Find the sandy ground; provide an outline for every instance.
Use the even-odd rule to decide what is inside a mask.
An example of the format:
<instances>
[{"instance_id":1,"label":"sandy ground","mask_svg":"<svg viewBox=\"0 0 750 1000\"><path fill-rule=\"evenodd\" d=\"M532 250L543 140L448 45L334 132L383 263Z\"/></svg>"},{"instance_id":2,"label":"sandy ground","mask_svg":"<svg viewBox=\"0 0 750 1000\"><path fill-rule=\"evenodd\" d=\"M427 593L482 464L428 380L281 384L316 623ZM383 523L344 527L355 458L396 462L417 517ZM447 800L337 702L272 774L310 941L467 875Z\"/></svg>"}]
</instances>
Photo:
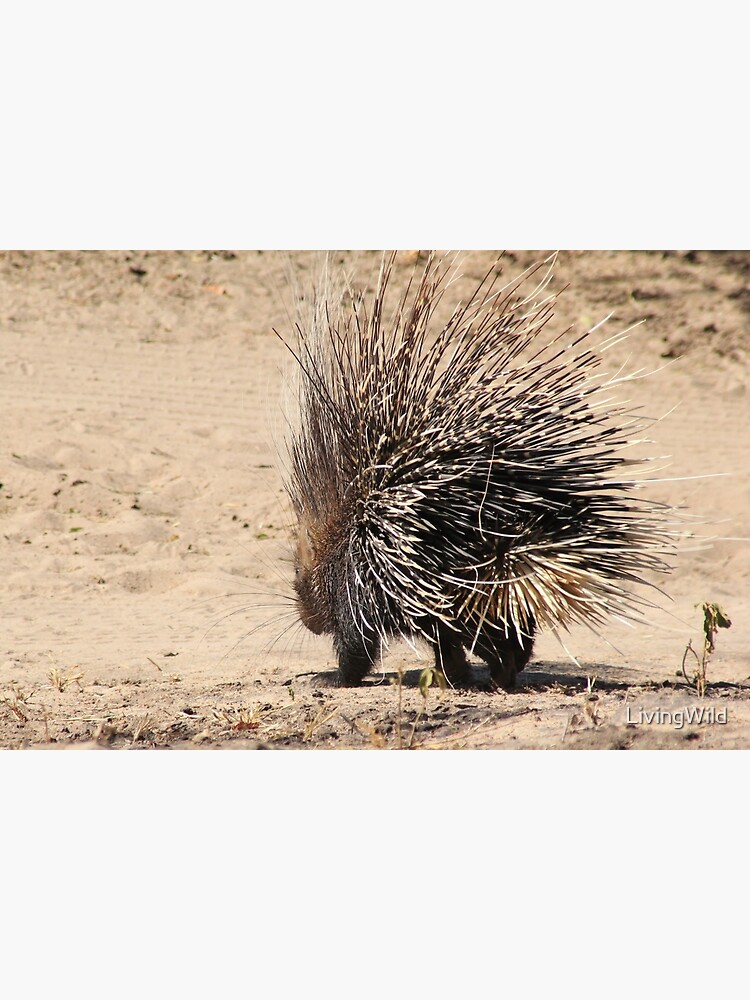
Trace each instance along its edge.
<instances>
[{"instance_id":1,"label":"sandy ground","mask_svg":"<svg viewBox=\"0 0 750 1000\"><path fill-rule=\"evenodd\" d=\"M650 495L684 506L704 523L690 523L665 586L669 598L648 627L613 626L600 638L580 628L564 638L579 667L551 635L543 635L515 693L418 690L419 671L430 659L398 645L364 688L347 690L324 687L319 674L334 667L330 641L307 634L291 616L289 522L275 456L286 353L272 331L288 326L286 282L289 265L304 281L317 267L313 254L240 251L6 252L0 254L0 559L0 746L7 748L83 746L185 748L750 748L750 596L748 586L750 518L750 252L562 252L556 268L555 288L564 287L555 323L583 330L612 312L608 332L642 321L613 361L662 370L629 387L628 398L656 417L654 453L671 459ZM703 601L718 601L734 624L719 634L703 699L678 675L688 639L700 649ZM353 270L371 278L380 256L372 251L335 254ZM482 251L464 255L461 269L471 282L488 268L495 254ZM509 278L547 251L509 252L504 267ZM400 283L412 272L416 252L403 253L396 273ZM703 721L684 722L680 709L704 708Z\"/></svg>"}]
</instances>

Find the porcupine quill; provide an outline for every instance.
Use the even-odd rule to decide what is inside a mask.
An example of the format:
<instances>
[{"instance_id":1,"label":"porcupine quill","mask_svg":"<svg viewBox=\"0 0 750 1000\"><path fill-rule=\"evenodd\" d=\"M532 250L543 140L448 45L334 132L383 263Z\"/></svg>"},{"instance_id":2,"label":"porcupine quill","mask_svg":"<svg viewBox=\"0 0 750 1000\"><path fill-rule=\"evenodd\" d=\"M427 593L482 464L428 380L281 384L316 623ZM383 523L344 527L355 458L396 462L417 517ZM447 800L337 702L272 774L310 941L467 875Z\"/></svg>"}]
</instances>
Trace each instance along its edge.
<instances>
[{"instance_id":1,"label":"porcupine quill","mask_svg":"<svg viewBox=\"0 0 750 1000\"><path fill-rule=\"evenodd\" d=\"M423 638L433 647L436 666L455 687L472 683L466 651L487 663L494 685L509 690L529 660L537 631L584 623L599 629L610 619L642 620L643 609L656 605L637 588L654 587L644 577L671 569L663 559L674 547L667 520L668 507L637 495L644 482L624 474L638 464L620 454L649 422L608 398L613 388L635 375L601 373L601 356L586 344L591 334L547 333L557 296L549 292L550 260L503 286L496 266L443 324L435 322L438 305L451 288L451 262L432 253L388 315L395 254L384 256L373 295L324 281L285 344L296 361L298 414L289 431L286 487L296 519L294 590L300 620L312 633L332 635L340 685L359 685L392 637ZM544 264L549 266L541 281L531 279Z\"/></svg>"}]
</instances>

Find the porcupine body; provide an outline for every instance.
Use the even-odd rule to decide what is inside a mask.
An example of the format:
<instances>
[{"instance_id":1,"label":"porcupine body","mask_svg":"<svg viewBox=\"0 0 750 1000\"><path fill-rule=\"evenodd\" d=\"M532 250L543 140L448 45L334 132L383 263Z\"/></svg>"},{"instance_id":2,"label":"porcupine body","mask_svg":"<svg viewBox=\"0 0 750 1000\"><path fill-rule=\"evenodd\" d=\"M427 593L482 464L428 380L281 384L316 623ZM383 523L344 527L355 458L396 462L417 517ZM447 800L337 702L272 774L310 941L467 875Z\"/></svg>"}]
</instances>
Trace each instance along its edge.
<instances>
[{"instance_id":1,"label":"porcupine body","mask_svg":"<svg viewBox=\"0 0 750 1000\"><path fill-rule=\"evenodd\" d=\"M527 275L504 287L494 267L468 300L457 304L447 320L436 325L435 311L451 289L451 265L432 255L395 303L390 295L395 256L384 257L374 294L336 293L324 284L292 341L285 341L298 363L297 423L290 432L286 487L297 519L294 586L300 620L311 632L331 634L338 659L338 683L359 685L392 637L423 638L433 647L436 666L455 687L471 683L466 651L487 663L494 685L510 690L529 659L537 630L584 622L598 628L609 618L634 618L649 601L634 590L651 571L668 571L662 556L671 546L662 508L635 495L642 483L623 474L631 463L620 453L643 424L608 398L614 385L628 376L601 373L601 357L586 346L586 337L547 332L556 296L546 293L550 271L542 281Z\"/></svg>"}]
</instances>

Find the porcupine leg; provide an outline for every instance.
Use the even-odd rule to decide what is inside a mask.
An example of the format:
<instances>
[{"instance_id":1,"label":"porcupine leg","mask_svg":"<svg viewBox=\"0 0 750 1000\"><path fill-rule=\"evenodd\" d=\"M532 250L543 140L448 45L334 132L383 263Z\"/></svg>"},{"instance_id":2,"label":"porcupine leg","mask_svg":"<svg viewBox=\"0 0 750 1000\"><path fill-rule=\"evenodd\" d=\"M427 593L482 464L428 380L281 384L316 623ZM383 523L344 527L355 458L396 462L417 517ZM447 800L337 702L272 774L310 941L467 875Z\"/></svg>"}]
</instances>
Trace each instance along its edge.
<instances>
[{"instance_id":1,"label":"porcupine leg","mask_svg":"<svg viewBox=\"0 0 750 1000\"><path fill-rule=\"evenodd\" d=\"M359 686L379 656L380 644L377 637L374 633L362 633L355 628L350 630L336 634L334 638L334 643L338 659L337 684L341 686Z\"/></svg>"},{"instance_id":2,"label":"porcupine leg","mask_svg":"<svg viewBox=\"0 0 750 1000\"><path fill-rule=\"evenodd\" d=\"M438 640L433 645L436 669L442 672L452 686L460 688L470 686L472 681L471 671L466 656L462 639L459 634L443 626L438 626Z\"/></svg>"},{"instance_id":3,"label":"porcupine leg","mask_svg":"<svg viewBox=\"0 0 750 1000\"><path fill-rule=\"evenodd\" d=\"M507 691L515 689L517 673L524 669L530 659L533 647L536 624L529 629L530 635L524 635L511 628L507 633L502 629L485 629L480 635L474 647L477 655L486 662L489 667L492 683Z\"/></svg>"}]
</instances>

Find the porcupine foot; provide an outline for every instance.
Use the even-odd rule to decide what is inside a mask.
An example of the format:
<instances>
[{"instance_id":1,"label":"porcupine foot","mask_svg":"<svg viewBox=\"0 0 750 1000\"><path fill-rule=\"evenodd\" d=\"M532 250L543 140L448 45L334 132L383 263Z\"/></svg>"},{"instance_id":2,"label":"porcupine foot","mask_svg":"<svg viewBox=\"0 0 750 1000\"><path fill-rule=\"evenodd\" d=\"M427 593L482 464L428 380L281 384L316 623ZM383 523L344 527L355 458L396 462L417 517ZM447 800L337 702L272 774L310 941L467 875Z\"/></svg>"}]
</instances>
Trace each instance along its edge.
<instances>
[{"instance_id":1,"label":"porcupine foot","mask_svg":"<svg viewBox=\"0 0 750 1000\"><path fill-rule=\"evenodd\" d=\"M334 639L335 648L338 655L338 671L332 683L336 686L359 686L377 659L380 647L377 637L373 635L362 634L358 631L350 635L336 635Z\"/></svg>"},{"instance_id":2,"label":"porcupine foot","mask_svg":"<svg viewBox=\"0 0 750 1000\"><path fill-rule=\"evenodd\" d=\"M533 649L535 626L530 631L531 635L523 635L514 631L507 635L500 630L490 632L486 630L480 635L474 646L475 654L486 662L489 668L492 685L507 691L515 690L517 674L522 671L529 661Z\"/></svg>"},{"instance_id":3,"label":"porcupine foot","mask_svg":"<svg viewBox=\"0 0 750 1000\"><path fill-rule=\"evenodd\" d=\"M440 627L438 631L438 641L433 644L436 669L442 672L450 684L456 688L464 688L471 687L473 683L471 671L460 635L446 628Z\"/></svg>"}]
</instances>

